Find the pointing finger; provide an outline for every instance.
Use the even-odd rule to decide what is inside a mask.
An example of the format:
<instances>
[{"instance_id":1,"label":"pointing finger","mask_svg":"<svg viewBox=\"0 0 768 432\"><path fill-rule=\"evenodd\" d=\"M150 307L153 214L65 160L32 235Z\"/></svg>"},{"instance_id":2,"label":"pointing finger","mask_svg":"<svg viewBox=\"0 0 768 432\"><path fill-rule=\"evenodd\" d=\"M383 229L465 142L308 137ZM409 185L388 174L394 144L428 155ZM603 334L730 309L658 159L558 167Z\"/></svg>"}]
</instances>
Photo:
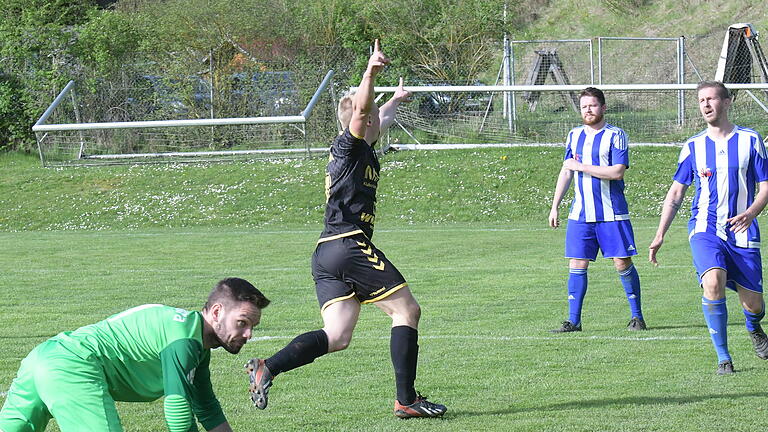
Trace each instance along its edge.
<instances>
[{"instance_id":1,"label":"pointing finger","mask_svg":"<svg viewBox=\"0 0 768 432\"><path fill-rule=\"evenodd\" d=\"M404 83L403 77L400 77L399 80L399 86L402 90Z\"/></svg>"},{"instance_id":2,"label":"pointing finger","mask_svg":"<svg viewBox=\"0 0 768 432\"><path fill-rule=\"evenodd\" d=\"M374 52L381 51L380 44L380 43L379 39L375 39L374 46Z\"/></svg>"}]
</instances>

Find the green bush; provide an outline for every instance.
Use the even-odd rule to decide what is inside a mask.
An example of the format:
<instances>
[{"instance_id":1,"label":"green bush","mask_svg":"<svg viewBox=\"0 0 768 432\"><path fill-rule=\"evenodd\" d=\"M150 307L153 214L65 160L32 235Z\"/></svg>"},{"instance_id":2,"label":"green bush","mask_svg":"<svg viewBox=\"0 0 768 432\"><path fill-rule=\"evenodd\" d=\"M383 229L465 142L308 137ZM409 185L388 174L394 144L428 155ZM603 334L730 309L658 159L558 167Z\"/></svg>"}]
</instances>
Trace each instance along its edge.
<instances>
[{"instance_id":1,"label":"green bush","mask_svg":"<svg viewBox=\"0 0 768 432\"><path fill-rule=\"evenodd\" d=\"M23 91L22 87L18 81L11 77L6 75L0 75L0 151L15 150L29 151L33 148L35 140L31 128L32 124L25 112L22 93Z\"/></svg>"}]
</instances>

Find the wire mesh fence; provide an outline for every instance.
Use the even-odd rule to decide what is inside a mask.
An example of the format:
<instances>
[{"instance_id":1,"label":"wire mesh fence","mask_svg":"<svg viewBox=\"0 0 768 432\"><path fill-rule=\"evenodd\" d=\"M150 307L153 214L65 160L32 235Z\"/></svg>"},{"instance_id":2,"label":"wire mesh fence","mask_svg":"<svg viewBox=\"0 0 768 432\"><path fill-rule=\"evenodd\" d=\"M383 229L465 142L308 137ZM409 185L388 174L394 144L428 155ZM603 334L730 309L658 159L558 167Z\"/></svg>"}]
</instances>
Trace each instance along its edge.
<instances>
[{"instance_id":1,"label":"wire mesh fence","mask_svg":"<svg viewBox=\"0 0 768 432\"><path fill-rule=\"evenodd\" d=\"M413 103L402 105L398 113L399 125L390 132L390 142L396 145L453 143L460 144L496 143L501 144L560 144L570 129L581 124L580 113L575 110L569 100L579 91L566 92L551 90L531 91L538 94L536 110L523 96L523 91L510 92L515 101L513 113L505 114L502 109L504 92L468 92L446 93L436 97L450 98L454 106L437 114L423 110L419 101L437 96L424 93L417 94ZM624 129L633 143L679 143L706 127L698 108L695 90L634 90L610 90L605 92L608 110L606 116L608 122ZM766 113L760 105L768 101L763 91L751 90L751 94L758 96L757 100L750 97L740 97L735 100L730 113L731 120L738 124L755 129L762 134L768 133L768 126L765 121ZM680 107L680 91L686 104Z\"/></svg>"},{"instance_id":2,"label":"wire mesh fence","mask_svg":"<svg viewBox=\"0 0 768 432\"><path fill-rule=\"evenodd\" d=\"M625 83L644 84L680 84L684 82L682 73L684 48L680 38L642 38L600 37L598 41L598 84L621 84Z\"/></svg>"},{"instance_id":3,"label":"wire mesh fence","mask_svg":"<svg viewBox=\"0 0 768 432\"><path fill-rule=\"evenodd\" d=\"M593 44L591 39L566 39L563 40L510 41L510 51L512 74L511 84L521 85L550 84L557 84L555 77L549 70L558 66L568 78L570 84L591 84L595 82L595 68ZM542 74L533 73L538 63ZM559 65L546 61L551 59L559 61ZM538 62L545 58L543 65ZM545 70L541 70L542 65L546 66ZM503 47L499 47L500 52Z\"/></svg>"},{"instance_id":4,"label":"wire mesh fence","mask_svg":"<svg viewBox=\"0 0 768 432\"><path fill-rule=\"evenodd\" d=\"M277 56L260 60L237 61L216 53L179 71L158 63L137 62L125 66L114 76L100 77L85 72L79 76L74 96L58 106L46 123L57 124L287 116L299 114L328 70L336 71L333 81L318 103L311 118L303 124L238 125L183 128L154 128L47 132L40 141L41 155L50 163L76 163L91 156L110 154L177 153L201 153L204 158L217 151L234 158L242 150L279 150L294 154L311 154L307 149L325 148L339 131L335 113L337 97L359 81L366 57L338 46L298 50L293 57ZM397 64L378 79L377 85L393 85L402 74L408 86L593 84L619 84L696 82L714 78L724 33L719 32L685 39L682 45L679 38L611 38L572 40L511 41L506 62L504 44L494 43L465 47L462 52L472 53L472 68L455 68L450 61L409 65ZM467 91L461 92L422 91L416 94L412 103L401 106L398 124L386 139L395 144L442 143L560 143L569 129L580 123L575 97L578 91L529 90L510 92ZM609 121L625 129L633 142L678 142L703 128L693 91L621 91L607 91ZM740 91L731 114L735 122L762 130L768 98L763 90ZM749 63L751 82L763 82L756 62Z\"/></svg>"}]
</instances>

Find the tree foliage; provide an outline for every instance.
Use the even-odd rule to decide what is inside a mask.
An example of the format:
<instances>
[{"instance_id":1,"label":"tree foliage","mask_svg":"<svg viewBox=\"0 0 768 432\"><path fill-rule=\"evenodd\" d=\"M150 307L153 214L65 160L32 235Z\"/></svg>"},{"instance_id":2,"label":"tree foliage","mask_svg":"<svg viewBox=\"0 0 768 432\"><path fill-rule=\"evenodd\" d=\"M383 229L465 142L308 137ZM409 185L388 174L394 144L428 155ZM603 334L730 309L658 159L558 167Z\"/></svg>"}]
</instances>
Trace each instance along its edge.
<instances>
[{"instance_id":1,"label":"tree foliage","mask_svg":"<svg viewBox=\"0 0 768 432\"><path fill-rule=\"evenodd\" d=\"M243 0L119 0L109 9L100 9L98 0L5 0L0 12L0 56L5 77L0 83L0 113L13 120L13 128L7 120L0 124L0 148L30 150L34 144L30 128L34 120L68 80L75 79L92 87L138 68L153 69L142 72L182 77L215 71L214 82L245 70L292 70L302 74L302 79L314 79L333 66L341 80L356 81L367 60L369 47L373 39L381 37L385 51L394 61L381 83L395 83L398 76L407 76L410 80L453 82L477 78L500 51L494 44L500 41L505 30L502 14L505 0L423 0L416 2L393 0L364 1L360 0Z\"/></svg>"}]
</instances>

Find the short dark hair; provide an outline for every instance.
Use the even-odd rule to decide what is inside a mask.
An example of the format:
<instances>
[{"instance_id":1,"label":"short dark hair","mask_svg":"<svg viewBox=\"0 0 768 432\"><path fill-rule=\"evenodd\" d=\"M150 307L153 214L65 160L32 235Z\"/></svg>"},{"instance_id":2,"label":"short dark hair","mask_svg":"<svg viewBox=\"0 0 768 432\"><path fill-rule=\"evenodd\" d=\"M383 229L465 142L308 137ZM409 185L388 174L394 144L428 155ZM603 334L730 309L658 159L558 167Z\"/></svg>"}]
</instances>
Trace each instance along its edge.
<instances>
[{"instance_id":1,"label":"short dark hair","mask_svg":"<svg viewBox=\"0 0 768 432\"><path fill-rule=\"evenodd\" d=\"M583 96L588 96L597 98L601 105L606 105L604 93L600 89L593 87L588 87L580 92L579 97L579 101Z\"/></svg>"},{"instance_id":2,"label":"short dark hair","mask_svg":"<svg viewBox=\"0 0 768 432\"><path fill-rule=\"evenodd\" d=\"M236 302L249 302L260 310L266 308L270 302L261 292L245 279L237 278L227 278L218 282L214 287L208 297L207 301L204 306L206 310L215 303L223 303L230 304Z\"/></svg>"},{"instance_id":3,"label":"short dark hair","mask_svg":"<svg viewBox=\"0 0 768 432\"><path fill-rule=\"evenodd\" d=\"M705 88L716 88L718 95L721 99L731 99L731 93L729 89L720 81L710 80L705 80L698 83L696 90L697 90L697 95L699 91Z\"/></svg>"}]
</instances>

